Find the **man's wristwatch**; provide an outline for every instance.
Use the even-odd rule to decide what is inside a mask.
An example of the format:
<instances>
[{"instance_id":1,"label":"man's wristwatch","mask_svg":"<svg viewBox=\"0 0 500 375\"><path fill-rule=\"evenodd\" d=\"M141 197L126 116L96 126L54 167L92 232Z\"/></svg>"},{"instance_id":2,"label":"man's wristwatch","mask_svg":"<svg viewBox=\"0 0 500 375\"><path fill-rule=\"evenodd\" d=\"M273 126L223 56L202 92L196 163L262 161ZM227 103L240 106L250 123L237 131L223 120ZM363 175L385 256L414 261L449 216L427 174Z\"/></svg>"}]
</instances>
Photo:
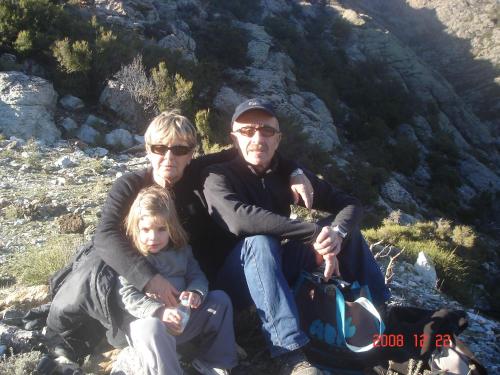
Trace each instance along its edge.
<instances>
[{"instance_id":1,"label":"man's wristwatch","mask_svg":"<svg viewBox=\"0 0 500 375\"><path fill-rule=\"evenodd\" d=\"M295 177L301 175L305 174L304 173L302 169L298 168L294 169L290 175L290 177Z\"/></svg>"},{"instance_id":2,"label":"man's wristwatch","mask_svg":"<svg viewBox=\"0 0 500 375\"><path fill-rule=\"evenodd\" d=\"M348 233L344 230L338 225L337 225L333 227L333 231L337 233L344 239L347 237Z\"/></svg>"}]
</instances>

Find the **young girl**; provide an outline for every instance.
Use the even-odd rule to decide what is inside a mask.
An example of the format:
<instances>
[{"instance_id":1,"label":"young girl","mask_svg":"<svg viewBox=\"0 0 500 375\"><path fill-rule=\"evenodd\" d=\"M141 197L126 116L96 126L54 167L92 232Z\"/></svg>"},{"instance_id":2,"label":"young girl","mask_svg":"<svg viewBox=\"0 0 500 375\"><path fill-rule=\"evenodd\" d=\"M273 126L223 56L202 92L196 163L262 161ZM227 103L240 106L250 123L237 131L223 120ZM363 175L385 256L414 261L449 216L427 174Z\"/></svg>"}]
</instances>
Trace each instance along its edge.
<instances>
[{"instance_id":1,"label":"young girl","mask_svg":"<svg viewBox=\"0 0 500 375\"><path fill-rule=\"evenodd\" d=\"M181 325L182 317L176 308L167 307L156 299L138 290L120 276L119 294L125 309L137 319L130 323L129 337L132 345L140 355L142 363L148 374L183 374L177 358L176 346L196 338L196 343L199 351L192 363L193 367L203 374L229 374L228 370L237 364L236 347L233 328L232 307L229 297L222 291L208 291L208 282L193 255L190 247L187 243L187 236L179 222L172 197L167 190L158 186L151 186L141 190L132 205L126 220L126 233L139 252L155 267L158 272L170 282L173 291L181 300L187 299L191 308L190 317L183 331Z\"/></svg>"}]
</instances>

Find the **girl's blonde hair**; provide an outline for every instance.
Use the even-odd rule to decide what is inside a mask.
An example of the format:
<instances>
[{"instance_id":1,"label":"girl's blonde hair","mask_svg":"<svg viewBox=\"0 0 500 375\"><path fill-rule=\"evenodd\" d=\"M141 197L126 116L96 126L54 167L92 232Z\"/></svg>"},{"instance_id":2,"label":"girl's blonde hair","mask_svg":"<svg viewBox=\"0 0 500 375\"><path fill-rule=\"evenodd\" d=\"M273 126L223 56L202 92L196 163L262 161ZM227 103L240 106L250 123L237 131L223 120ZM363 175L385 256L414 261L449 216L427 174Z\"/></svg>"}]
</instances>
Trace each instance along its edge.
<instances>
[{"instance_id":1,"label":"girl's blonde hair","mask_svg":"<svg viewBox=\"0 0 500 375\"><path fill-rule=\"evenodd\" d=\"M141 190L132 204L128 215L125 220L126 233L141 254L147 255L147 251L141 243L139 239L139 223L141 219L146 216L152 217L155 221L160 223L166 226L169 236L169 244L176 249L186 246L188 242L188 237L186 232L181 225L178 217L173 198L173 193L159 186L150 186Z\"/></svg>"},{"instance_id":2,"label":"girl's blonde hair","mask_svg":"<svg viewBox=\"0 0 500 375\"><path fill-rule=\"evenodd\" d=\"M186 142L188 146L194 149L197 145L196 130L192 123L185 117L181 115L178 110L174 110L163 112L154 118L149 125L144 136L146 149L149 153L150 149L150 146L156 144L167 144L174 140L181 140Z\"/></svg>"}]
</instances>

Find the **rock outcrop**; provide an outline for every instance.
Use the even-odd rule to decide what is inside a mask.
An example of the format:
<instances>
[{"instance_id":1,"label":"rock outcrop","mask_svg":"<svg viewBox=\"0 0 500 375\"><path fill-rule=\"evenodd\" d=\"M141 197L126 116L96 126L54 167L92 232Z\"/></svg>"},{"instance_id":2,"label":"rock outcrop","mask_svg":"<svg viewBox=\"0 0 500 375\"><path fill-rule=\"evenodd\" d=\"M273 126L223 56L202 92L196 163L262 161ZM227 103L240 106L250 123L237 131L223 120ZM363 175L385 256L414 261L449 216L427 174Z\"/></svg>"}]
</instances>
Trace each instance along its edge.
<instances>
[{"instance_id":1,"label":"rock outcrop","mask_svg":"<svg viewBox=\"0 0 500 375\"><path fill-rule=\"evenodd\" d=\"M27 140L33 138L41 140L49 144L54 143L61 135L54 122L54 112L57 101L57 94L54 89L52 83L42 78L35 76L29 76L19 72L0 72L0 130L5 135L9 137L14 136Z\"/></svg>"}]
</instances>

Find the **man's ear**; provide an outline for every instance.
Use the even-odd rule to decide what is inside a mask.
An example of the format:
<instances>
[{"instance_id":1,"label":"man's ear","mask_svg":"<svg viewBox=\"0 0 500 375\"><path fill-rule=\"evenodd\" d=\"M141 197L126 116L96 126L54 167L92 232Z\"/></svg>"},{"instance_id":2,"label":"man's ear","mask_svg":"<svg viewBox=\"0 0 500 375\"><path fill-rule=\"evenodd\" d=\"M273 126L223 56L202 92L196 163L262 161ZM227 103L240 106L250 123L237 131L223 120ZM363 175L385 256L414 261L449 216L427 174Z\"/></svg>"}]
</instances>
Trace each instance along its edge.
<instances>
[{"instance_id":1,"label":"man's ear","mask_svg":"<svg viewBox=\"0 0 500 375\"><path fill-rule=\"evenodd\" d=\"M230 137L232 141L234 147L237 148L238 148L237 136L232 132L230 133Z\"/></svg>"}]
</instances>

